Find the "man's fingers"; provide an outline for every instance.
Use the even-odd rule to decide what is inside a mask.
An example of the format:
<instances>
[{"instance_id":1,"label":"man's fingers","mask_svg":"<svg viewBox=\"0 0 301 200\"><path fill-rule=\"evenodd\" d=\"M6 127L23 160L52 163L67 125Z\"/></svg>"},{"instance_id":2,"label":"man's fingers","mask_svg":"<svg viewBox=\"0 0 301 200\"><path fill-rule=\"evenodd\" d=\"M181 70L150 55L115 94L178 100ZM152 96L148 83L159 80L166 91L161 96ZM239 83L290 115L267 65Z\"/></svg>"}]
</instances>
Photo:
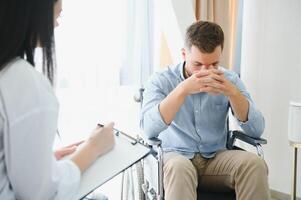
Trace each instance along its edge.
<instances>
[{"instance_id":1,"label":"man's fingers","mask_svg":"<svg viewBox=\"0 0 301 200\"><path fill-rule=\"evenodd\" d=\"M203 92L212 94L217 95L222 93L222 90L216 87L209 86L205 86L205 87L200 88L200 92Z\"/></svg>"},{"instance_id":2,"label":"man's fingers","mask_svg":"<svg viewBox=\"0 0 301 200\"><path fill-rule=\"evenodd\" d=\"M221 84L223 83L216 82L212 82L210 83L209 83L205 86L210 87L211 87L218 90L222 90L221 91L225 89L225 85Z\"/></svg>"},{"instance_id":3,"label":"man's fingers","mask_svg":"<svg viewBox=\"0 0 301 200\"><path fill-rule=\"evenodd\" d=\"M219 83L223 83L219 80L216 80L215 77L208 76L206 77L201 78L198 82L206 85L207 84L215 83L215 82Z\"/></svg>"},{"instance_id":4,"label":"man's fingers","mask_svg":"<svg viewBox=\"0 0 301 200\"><path fill-rule=\"evenodd\" d=\"M207 70L203 69L196 73L195 74L197 78L209 75L211 74L222 75L224 74L223 71L222 71L218 69L209 69Z\"/></svg>"},{"instance_id":5,"label":"man's fingers","mask_svg":"<svg viewBox=\"0 0 301 200\"><path fill-rule=\"evenodd\" d=\"M215 80L222 83L223 82L224 82L223 76L222 75L212 74L211 73L210 77Z\"/></svg>"},{"instance_id":6,"label":"man's fingers","mask_svg":"<svg viewBox=\"0 0 301 200\"><path fill-rule=\"evenodd\" d=\"M211 71L216 74L219 75L223 75L224 74L223 71L222 71L218 69L212 69Z\"/></svg>"},{"instance_id":7,"label":"man's fingers","mask_svg":"<svg viewBox=\"0 0 301 200\"><path fill-rule=\"evenodd\" d=\"M220 88L218 87L223 87L221 86L225 84L224 83L223 78L217 75L208 75L210 76L203 77L198 80L198 81L201 85L205 85L205 86L209 85L214 86Z\"/></svg>"},{"instance_id":8,"label":"man's fingers","mask_svg":"<svg viewBox=\"0 0 301 200\"><path fill-rule=\"evenodd\" d=\"M211 73L204 73L196 75L196 76L200 81L202 83L209 83L215 81L219 81L217 82L223 83L225 80L223 75L222 74L218 74L210 72Z\"/></svg>"},{"instance_id":9,"label":"man's fingers","mask_svg":"<svg viewBox=\"0 0 301 200\"><path fill-rule=\"evenodd\" d=\"M209 70L200 70L199 72L195 73L195 76L198 78L202 77L207 76L211 73L210 72Z\"/></svg>"}]
</instances>

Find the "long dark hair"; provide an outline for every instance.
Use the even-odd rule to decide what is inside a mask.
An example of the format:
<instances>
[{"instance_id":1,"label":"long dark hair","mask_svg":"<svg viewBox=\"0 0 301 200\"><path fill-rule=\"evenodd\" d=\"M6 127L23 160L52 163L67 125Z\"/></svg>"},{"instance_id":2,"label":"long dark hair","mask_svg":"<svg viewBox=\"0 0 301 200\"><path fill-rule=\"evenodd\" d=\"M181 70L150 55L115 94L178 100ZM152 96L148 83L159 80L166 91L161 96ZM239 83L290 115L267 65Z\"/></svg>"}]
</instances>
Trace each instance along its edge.
<instances>
[{"instance_id":1,"label":"long dark hair","mask_svg":"<svg viewBox=\"0 0 301 200\"><path fill-rule=\"evenodd\" d=\"M53 57L54 47L54 38L53 34L54 30L53 13L54 0L1 0L0 3L0 71L4 68L6 64L16 57L20 57L25 59L35 67L34 59L35 49L37 45L42 46L43 56L43 72L49 79L51 83L53 83L54 69L54 61Z\"/></svg>"}]
</instances>

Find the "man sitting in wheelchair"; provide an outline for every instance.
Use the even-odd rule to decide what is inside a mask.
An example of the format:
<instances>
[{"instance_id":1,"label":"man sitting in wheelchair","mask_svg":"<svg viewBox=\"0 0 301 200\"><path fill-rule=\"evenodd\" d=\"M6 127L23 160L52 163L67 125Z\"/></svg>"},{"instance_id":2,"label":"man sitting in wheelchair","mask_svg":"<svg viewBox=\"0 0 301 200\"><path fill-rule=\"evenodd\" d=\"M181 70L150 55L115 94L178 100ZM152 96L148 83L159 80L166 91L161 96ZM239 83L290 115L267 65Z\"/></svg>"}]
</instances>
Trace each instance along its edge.
<instances>
[{"instance_id":1,"label":"man sitting in wheelchair","mask_svg":"<svg viewBox=\"0 0 301 200\"><path fill-rule=\"evenodd\" d=\"M224 34L220 26L211 22L199 21L191 25L186 31L185 46L182 50L182 56L184 61L174 66L169 66L162 71L154 74L145 86L142 109L141 125L145 135L149 138L157 137L162 140L162 145L164 152L163 158L164 190L166 200L197 200L197 187L210 190L219 191L235 190L237 200L266 200L270 198L267 176L268 172L267 166L264 160L255 154L244 151L226 149L228 127L227 122L229 107L245 133L252 137L260 137L264 129L264 118L253 102L243 83L235 73L218 65L224 45Z\"/></svg>"}]
</instances>

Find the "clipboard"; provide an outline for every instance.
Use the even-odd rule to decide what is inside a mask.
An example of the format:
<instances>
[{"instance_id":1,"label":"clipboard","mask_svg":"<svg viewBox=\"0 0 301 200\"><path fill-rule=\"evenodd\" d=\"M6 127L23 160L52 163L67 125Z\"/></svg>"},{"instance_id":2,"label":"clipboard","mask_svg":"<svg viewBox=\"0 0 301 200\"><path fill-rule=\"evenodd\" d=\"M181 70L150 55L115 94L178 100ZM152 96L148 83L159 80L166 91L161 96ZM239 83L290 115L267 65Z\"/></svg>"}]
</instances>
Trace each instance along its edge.
<instances>
[{"instance_id":1,"label":"clipboard","mask_svg":"<svg viewBox=\"0 0 301 200\"><path fill-rule=\"evenodd\" d=\"M115 132L115 146L111 151L104 155L100 156L82 175L80 185L78 190L74 198L77 199L83 199L83 198L108 181L137 162L145 157L150 153L151 149L140 143L135 139L128 135L114 128Z\"/></svg>"}]
</instances>

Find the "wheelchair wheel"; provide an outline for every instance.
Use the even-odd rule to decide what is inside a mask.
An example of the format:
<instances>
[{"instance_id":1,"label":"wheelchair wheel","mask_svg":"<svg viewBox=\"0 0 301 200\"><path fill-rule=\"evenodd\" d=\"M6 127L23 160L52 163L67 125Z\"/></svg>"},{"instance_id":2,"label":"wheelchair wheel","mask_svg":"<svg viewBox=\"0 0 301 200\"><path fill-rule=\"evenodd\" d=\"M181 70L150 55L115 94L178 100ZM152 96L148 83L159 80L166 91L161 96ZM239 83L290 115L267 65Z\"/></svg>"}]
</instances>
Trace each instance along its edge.
<instances>
[{"instance_id":1,"label":"wheelchair wheel","mask_svg":"<svg viewBox=\"0 0 301 200\"><path fill-rule=\"evenodd\" d=\"M140 161L128 169L122 174L121 195L121 200L145 200L145 195L142 189L142 185L144 182L144 176L142 162Z\"/></svg>"}]
</instances>

